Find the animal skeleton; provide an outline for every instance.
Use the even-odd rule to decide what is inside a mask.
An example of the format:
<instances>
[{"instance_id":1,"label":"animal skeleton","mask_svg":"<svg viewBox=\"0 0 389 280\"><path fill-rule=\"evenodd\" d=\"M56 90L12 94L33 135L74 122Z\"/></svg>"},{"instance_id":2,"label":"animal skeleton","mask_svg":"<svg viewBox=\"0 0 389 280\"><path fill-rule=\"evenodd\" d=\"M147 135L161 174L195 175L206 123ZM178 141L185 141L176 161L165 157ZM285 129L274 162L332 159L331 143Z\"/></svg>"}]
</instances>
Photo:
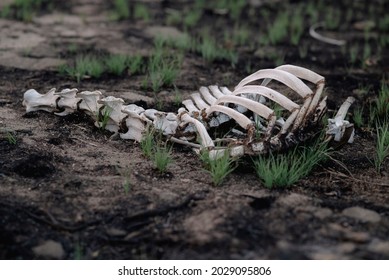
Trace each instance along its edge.
<instances>
[{"instance_id":1,"label":"animal skeleton","mask_svg":"<svg viewBox=\"0 0 389 280\"><path fill-rule=\"evenodd\" d=\"M326 97L322 98L325 78L310 70L292 65L284 65L273 69L260 70L243 79L232 91L225 87L212 86L199 88L199 92L191 93L191 98L181 102L184 106L175 113L160 112L154 109L145 109L134 104L124 105L123 99L111 96L105 97L98 91L84 91L80 92L76 89L65 89L58 93L54 88L42 95L33 89L25 91L23 104L28 112L43 110L64 116L80 110L94 118L96 126L102 127L101 116L108 116L104 128L119 135L123 139L130 139L140 142L149 126L153 126L171 141L190 146L197 151L207 148L213 159L227 152L232 156L260 154L287 149L312 137L321 129L321 119L327 110ZM328 140L353 142L354 126L344 119L354 99L350 96L343 104L334 119L329 119L326 131ZM211 135L218 135L222 137L213 139ZM276 114L281 109L282 115Z\"/></svg>"}]
</instances>

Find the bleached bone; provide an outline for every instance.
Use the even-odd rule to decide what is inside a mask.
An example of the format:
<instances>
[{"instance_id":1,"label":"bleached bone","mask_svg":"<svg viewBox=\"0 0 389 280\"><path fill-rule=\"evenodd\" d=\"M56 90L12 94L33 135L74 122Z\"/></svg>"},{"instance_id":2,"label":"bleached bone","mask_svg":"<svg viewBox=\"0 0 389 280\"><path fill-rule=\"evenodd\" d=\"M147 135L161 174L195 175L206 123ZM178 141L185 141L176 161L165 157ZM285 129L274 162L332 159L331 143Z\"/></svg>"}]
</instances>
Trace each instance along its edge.
<instances>
[{"instance_id":1,"label":"bleached bone","mask_svg":"<svg viewBox=\"0 0 389 280\"><path fill-rule=\"evenodd\" d=\"M85 91L78 93L76 89L66 89L58 93L53 89L43 96L34 90L25 91L23 104L27 111L44 110L62 115L68 114L76 110L81 110L90 115L97 122L102 116L107 118L106 129L119 134L122 139L130 139L141 142L148 126L152 126L166 136L170 141L189 146L199 152L203 149L207 149L211 158L215 159L228 152L232 156L241 156L247 154L260 154L289 148L310 137L317 132L317 127L321 125L320 119L326 111L326 97L321 97L325 82L324 78L310 70L292 65L284 65L274 69L260 70L245 78L231 91L225 87L212 86L199 88L199 92L191 93L191 98L182 102L185 107L178 110L178 114L161 112L154 109L145 109L134 104L124 106L124 100L114 97L103 97L100 91ZM339 141L347 140L352 143L353 137L353 125L344 120L348 110L354 99L349 97L341 107L334 119L329 119L327 130L328 139ZM280 82L296 93L291 100L282 90L272 88L271 80ZM284 112L278 119L269 104L270 101L279 105ZM214 133L220 128L229 130L223 133L223 138L213 140L209 133ZM314 91L305 82L314 84ZM95 123L101 127L102 123Z\"/></svg>"},{"instance_id":2,"label":"bleached bone","mask_svg":"<svg viewBox=\"0 0 389 280\"><path fill-rule=\"evenodd\" d=\"M124 101L123 99L114 97L112 96L108 96L97 101L98 103L103 105L101 112L102 116L106 116L108 119L106 120L105 129L112 132L117 133L119 129L121 121L126 115L126 114L122 112ZM97 127L102 127L103 123L99 120L99 126Z\"/></svg>"},{"instance_id":3,"label":"bleached bone","mask_svg":"<svg viewBox=\"0 0 389 280\"><path fill-rule=\"evenodd\" d=\"M193 93L191 96L195 103L197 107L201 110L209 108L209 105L204 102L201 98L200 94L198 93Z\"/></svg>"},{"instance_id":4,"label":"bleached bone","mask_svg":"<svg viewBox=\"0 0 389 280\"><path fill-rule=\"evenodd\" d=\"M346 116L347 112L349 108L355 100L356 99L352 97L348 97L344 103L342 105L333 119L328 119L328 126L326 134L328 135L332 135L335 141L341 141L345 134L346 130L351 129L352 129L352 131L348 139L346 139L348 143L352 143L354 139L354 133L353 124L352 124L348 121L344 120Z\"/></svg>"},{"instance_id":5,"label":"bleached bone","mask_svg":"<svg viewBox=\"0 0 389 280\"><path fill-rule=\"evenodd\" d=\"M30 112L37 111L41 110L49 112L53 112L57 111L57 101L60 97L54 94L56 90L57 89L53 88L46 93L47 94L42 94L38 93L35 89L30 89L25 92L24 95L23 105L26 107L26 113Z\"/></svg>"},{"instance_id":6,"label":"bleached bone","mask_svg":"<svg viewBox=\"0 0 389 280\"><path fill-rule=\"evenodd\" d=\"M263 69L265 70L260 70L250 75L241 81L235 88L236 90L254 81L262 79L273 79L278 81L284 84L295 91L299 95L304 98L309 95L313 93L311 89L306 85L302 81L292 74L282 70L272 69Z\"/></svg>"},{"instance_id":7,"label":"bleached bone","mask_svg":"<svg viewBox=\"0 0 389 280\"><path fill-rule=\"evenodd\" d=\"M78 106L80 110L84 111L89 115L96 121L98 120L99 113L100 109L103 105L98 102L102 97L103 96L101 92L99 91L84 91L77 93L77 95L76 96L82 100L79 104Z\"/></svg>"},{"instance_id":8,"label":"bleached bone","mask_svg":"<svg viewBox=\"0 0 389 280\"><path fill-rule=\"evenodd\" d=\"M54 93L55 96L56 94L59 98L57 103L57 107L64 109L62 112L55 112L56 115L63 116L73 113L78 109L78 104L81 100L82 99L76 97L78 90L74 88L72 89L64 89L60 92Z\"/></svg>"},{"instance_id":9,"label":"bleached bone","mask_svg":"<svg viewBox=\"0 0 389 280\"><path fill-rule=\"evenodd\" d=\"M179 121L183 122L180 124L183 125L187 123L190 123L194 125L198 134L199 135L201 140L200 145L203 147L213 147L215 146L204 125L199 121L191 117L187 112L183 111L181 111L178 116L179 120Z\"/></svg>"},{"instance_id":10,"label":"bleached bone","mask_svg":"<svg viewBox=\"0 0 389 280\"><path fill-rule=\"evenodd\" d=\"M155 114L156 118L155 118L153 123L155 128L160 131L161 131L163 135L174 135L176 132L178 125L178 119L176 115L172 113L167 113L159 112Z\"/></svg>"},{"instance_id":11,"label":"bleached bone","mask_svg":"<svg viewBox=\"0 0 389 280\"><path fill-rule=\"evenodd\" d=\"M138 142L141 142L143 135L143 134L146 130L147 124L151 122L145 117L142 114L145 110L141 107L134 104L129 104L131 105L123 106L122 112L128 116L125 119L125 124L127 128L127 132L125 133L120 133L120 138L134 140Z\"/></svg>"},{"instance_id":12,"label":"bleached bone","mask_svg":"<svg viewBox=\"0 0 389 280\"><path fill-rule=\"evenodd\" d=\"M310 36L322 42L338 46L342 46L346 44L346 41L344 40L339 40L331 38L326 37L318 33L316 30L317 29L324 26L325 24L322 22L320 22L315 24L310 27L309 32Z\"/></svg>"}]
</instances>

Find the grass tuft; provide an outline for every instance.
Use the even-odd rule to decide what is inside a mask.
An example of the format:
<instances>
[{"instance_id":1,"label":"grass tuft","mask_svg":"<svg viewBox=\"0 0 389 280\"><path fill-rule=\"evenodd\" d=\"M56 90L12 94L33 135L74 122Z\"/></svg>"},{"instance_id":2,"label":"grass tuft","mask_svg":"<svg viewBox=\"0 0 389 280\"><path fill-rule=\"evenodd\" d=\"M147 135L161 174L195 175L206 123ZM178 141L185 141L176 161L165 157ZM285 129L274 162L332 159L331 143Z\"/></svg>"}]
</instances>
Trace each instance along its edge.
<instances>
[{"instance_id":1,"label":"grass tuft","mask_svg":"<svg viewBox=\"0 0 389 280\"><path fill-rule=\"evenodd\" d=\"M154 157L154 163L156 167L160 173L165 173L169 164L173 161L171 156L171 152L172 148L167 146L166 142L164 146L161 146L159 143L156 147Z\"/></svg>"},{"instance_id":2,"label":"grass tuft","mask_svg":"<svg viewBox=\"0 0 389 280\"><path fill-rule=\"evenodd\" d=\"M311 171L318 163L326 158L328 154L328 149L326 144L317 144L312 147L297 147L293 150L285 154L279 154L275 155L271 154L267 157L261 156L254 160L254 165L257 175L265 186L269 188L276 187L288 186L293 184L302 178L308 175Z\"/></svg>"},{"instance_id":3,"label":"grass tuft","mask_svg":"<svg viewBox=\"0 0 389 280\"><path fill-rule=\"evenodd\" d=\"M152 128L148 127L145 134L140 143L141 149L143 153L147 158L151 158L153 154L153 149L155 144L154 139L154 131Z\"/></svg>"},{"instance_id":4,"label":"grass tuft","mask_svg":"<svg viewBox=\"0 0 389 280\"><path fill-rule=\"evenodd\" d=\"M231 158L227 150L222 156L221 156L215 159L211 159L209 153L209 151L202 151L200 158L202 161L205 167L210 174L214 185L219 186L225 179L236 167L236 165L234 165L235 159Z\"/></svg>"},{"instance_id":5,"label":"grass tuft","mask_svg":"<svg viewBox=\"0 0 389 280\"><path fill-rule=\"evenodd\" d=\"M374 158L374 163L377 171L378 173L381 169L382 163L384 162L385 158L389 156L389 125L388 121L383 123L377 123L376 126L376 133L377 137L376 148L376 154Z\"/></svg>"},{"instance_id":6,"label":"grass tuft","mask_svg":"<svg viewBox=\"0 0 389 280\"><path fill-rule=\"evenodd\" d=\"M107 56L104 61L108 72L118 76L122 75L125 70L127 66L127 59L125 55L118 55L110 54L112 55Z\"/></svg>"}]
</instances>

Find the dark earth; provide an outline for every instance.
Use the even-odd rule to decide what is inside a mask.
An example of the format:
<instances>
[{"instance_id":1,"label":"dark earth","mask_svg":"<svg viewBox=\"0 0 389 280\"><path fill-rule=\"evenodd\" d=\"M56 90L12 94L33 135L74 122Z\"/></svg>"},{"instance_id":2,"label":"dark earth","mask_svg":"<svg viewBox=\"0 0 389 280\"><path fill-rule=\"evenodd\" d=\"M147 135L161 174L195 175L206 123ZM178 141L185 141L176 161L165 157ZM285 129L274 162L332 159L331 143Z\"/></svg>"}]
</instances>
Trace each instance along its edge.
<instances>
[{"instance_id":1,"label":"dark earth","mask_svg":"<svg viewBox=\"0 0 389 280\"><path fill-rule=\"evenodd\" d=\"M369 125L369 107L376 100L381 84L388 84L388 1L316 1L308 5L308 1L274 1L258 0L244 1L241 8L232 8L234 1L166 1L158 0L130 1L130 13L127 18L115 18L113 1L95 0L46 1L28 20L18 19L15 6L0 21L0 259L389 259L389 159L377 171L374 165L376 134L374 126ZM128 103L137 103L149 108L157 106L166 111L178 110L177 96L184 98L204 85L218 84L233 88L241 79L259 69L270 68L287 63L302 66L315 71L326 78L326 91L330 116L349 95L358 99L347 116L352 123L354 110L364 107L364 124L356 128L355 142L336 149L328 160L320 164L306 177L291 186L267 188L261 183L248 159L229 175L221 185L216 188L198 156L189 149L178 145L173 146L173 162L164 174L159 173L151 160L145 157L138 142L110 139L110 134L93 126L93 121L80 112L63 117L45 112L26 113L22 103L24 92L32 87L43 94L53 87L59 89L100 90L105 94L123 98ZM144 61L152 54L156 36L165 36L176 40L185 33L199 39L205 31L214 39L220 48L236 55L235 60L224 57L205 59L199 51L182 50L182 62L174 86L164 85L156 92L144 85L145 73L134 74L127 71L121 75L105 73L100 78L84 77L80 81L59 71L60 65L72 63L79 54L108 54L141 55ZM288 13L290 23L294 17L303 16L303 31L297 45L291 44L290 31L277 42L266 42L270 27L280 13ZM331 45L309 36L309 27L321 21L328 23L317 31L327 37L346 41L344 46ZM136 4L147 7L148 17L135 15ZM233 33L242 34L247 31L248 35L240 41L233 39ZM198 12L199 18L192 23L188 18L191 12ZM0 12L14 1L0 2ZM129 181L129 191L124 188ZM181 52L168 47L174 53Z\"/></svg>"}]
</instances>

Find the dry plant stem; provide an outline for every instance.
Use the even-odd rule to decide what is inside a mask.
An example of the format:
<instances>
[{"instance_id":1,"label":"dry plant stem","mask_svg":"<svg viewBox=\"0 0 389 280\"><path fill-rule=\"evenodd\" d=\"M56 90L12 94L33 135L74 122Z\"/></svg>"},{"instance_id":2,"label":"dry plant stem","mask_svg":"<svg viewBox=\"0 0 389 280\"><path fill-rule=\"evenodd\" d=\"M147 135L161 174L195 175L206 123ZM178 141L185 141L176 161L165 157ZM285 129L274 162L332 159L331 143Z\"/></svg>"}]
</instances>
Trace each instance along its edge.
<instances>
[{"instance_id":1,"label":"dry plant stem","mask_svg":"<svg viewBox=\"0 0 389 280\"><path fill-rule=\"evenodd\" d=\"M184 108L180 108L177 113L167 113L152 109L147 110L134 104L125 105L122 99L110 96L104 98L99 91L89 91L77 92L77 89L65 89L58 93L53 89L43 95L33 90L28 90L24 95L23 103L27 112L39 110L44 110L64 116L78 110L83 111L92 117L95 121L95 125L120 135L121 139L129 139L141 142L145 135L147 129L150 125L173 142L189 146L198 151L207 149L211 158L218 158L227 153L234 156L242 156L246 154L262 154L292 147L298 144L301 140L315 134L311 129L321 125L320 118L326 110L326 98L321 98L324 85L324 78L310 70L295 65L283 65L275 69L268 69L260 70L245 78L231 91L227 88L213 85L208 87L201 87L198 92L193 93L190 99L182 101ZM327 131L328 137L339 141L349 129L353 129L352 125L344 119L353 99L349 97L339 111L335 119L330 119ZM222 123L230 122L231 130L221 137L229 141L220 140L227 146L215 147L215 141L209 135L210 128L218 128ZM279 82L286 88L296 93L292 99L280 90L274 90L270 83L273 79ZM269 102L276 104L283 112L282 116L277 117ZM303 80L313 84L317 87L313 92ZM349 142L353 141L351 136Z\"/></svg>"}]
</instances>

